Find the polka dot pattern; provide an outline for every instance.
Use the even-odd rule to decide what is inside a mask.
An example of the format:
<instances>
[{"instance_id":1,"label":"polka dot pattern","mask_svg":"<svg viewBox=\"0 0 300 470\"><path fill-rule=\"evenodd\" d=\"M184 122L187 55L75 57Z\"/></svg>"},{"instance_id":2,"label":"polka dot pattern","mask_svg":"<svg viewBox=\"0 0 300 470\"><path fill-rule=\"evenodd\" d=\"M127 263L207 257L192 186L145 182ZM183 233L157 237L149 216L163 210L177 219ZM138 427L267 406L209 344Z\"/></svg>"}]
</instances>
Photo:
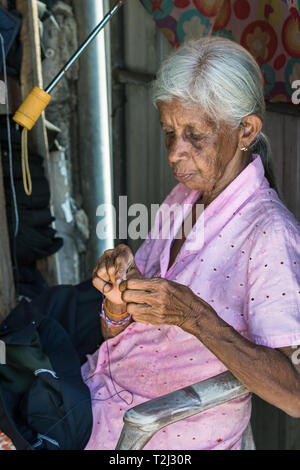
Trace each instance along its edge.
<instances>
[{"instance_id":1,"label":"polka dot pattern","mask_svg":"<svg viewBox=\"0 0 300 470\"><path fill-rule=\"evenodd\" d=\"M193 238L188 236L177 257L177 262L169 269L170 240L154 239L142 245L134 257L140 270L150 279L154 275L188 286L198 298L199 305L206 301L214 312L241 335L254 343L272 347L279 347L289 344L300 344L300 310L299 263L300 231L292 216L284 207L267 183L260 157L254 156L251 164L205 209L205 242L199 246ZM101 346L82 368L86 377L93 376L87 383L93 398L101 391L103 399L110 396L109 400L93 405L95 427L87 449L115 449L123 424L123 416L127 409L139 404L224 372L227 368L200 340L176 326L143 324L135 322L118 336L118 346L113 348L114 339ZM145 450L172 449L176 450L219 449L239 448L242 430L246 427L251 412L250 397L246 396L182 421L173 424L158 432L146 445ZM199 197L199 192L189 190L179 183L164 202L170 204L194 203ZM127 390L133 394L133 401L129 406L116 395L111 382L110 371L118 390ZM175 233L182 223L181 214L174 217ZM110 365L109 371L107 345L109 349Z\"/></svg>"}]
</instances>

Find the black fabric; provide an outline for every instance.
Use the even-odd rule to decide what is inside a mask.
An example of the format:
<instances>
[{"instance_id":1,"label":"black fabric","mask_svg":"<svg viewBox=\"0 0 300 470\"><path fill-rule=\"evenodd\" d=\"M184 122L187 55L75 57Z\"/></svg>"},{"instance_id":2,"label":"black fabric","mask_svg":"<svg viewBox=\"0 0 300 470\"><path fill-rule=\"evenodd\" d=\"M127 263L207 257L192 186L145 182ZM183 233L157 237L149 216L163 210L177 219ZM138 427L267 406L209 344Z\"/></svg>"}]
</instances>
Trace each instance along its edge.
<instances>
[{"instance_id":1,"label":"black fabric","mask_svg":"<svg viewBox=\"0 0 300 470\"><path fill-rule=\"evenodd\" d=\"M49 226L55 219L51 213L50 208L38 209L32 211L25 207L22 211L22 219L25 225L32 227ZM13 216L12 212L7 212L7 218L10 225L13 225Z\"/></svg>"},{"instance_id":2,"label":"black fabric","mask_svg":"<svg viewBox=\"0 0 300 470\"><path fill-rule=\"evenodd\" d=\"M18 205L21 213L23 208L32 210L45 208L46 206L48 209L50 198L50 194L49 185L47 179L43 176L36 180L37 181L32 180L32 193L29 197L25 192L23 184L23 180L19 179L15 179L15 188L17 196ZM12 208L12 195L10 185L10 181L9 177L5 173L4 178L5 194L7 198L7 206ZM6 158L6 154L4 152L4 159Z\"/></svg>"},{"instance_id":3,"label":"black fabric","mask_svg":"<svg viewBox=\"0 0 300 470\"><path fill-rule=\"evenodd\" d=\"M29 163L32 180L32 194L28 197L24 190L23 184L21 160L21 138L20 131L10 118L10 122L13 156L13 174L19 217L19 230L15 239L15 212L11 187L7 132L6 116L0 116L0 138L2 154L2 160L7 218L11 252L14 270L14 276L18 295L34 298L29 292L28 285L29 280L27 275L30 269L32 282L38 277L36 266L36 261L55 254L63 245L63 239L57 236L50 224L55 220L51 213L50 206L50 190L48 181L45 175L43 157L29 149ZM33 294L39 293L38 286L32 285Z\"/></svg>"},{"instance_id":4,"label":"black fabric","mask_svg":"<svg viewBox=\"0 0 300 470\"><path fill-rule=\"evenodd\" d=\"M30 266L23 266L19 268L19 276L22 281L22 296L28 299L33 299L38 296L49 287L40 272L36 267L34 263Z\"/></svg>"},{"instance_id":5,"label":"black fabric","mask_svg":"<svg viewBox=\"0 0 300 470\"><path fill-rule=\"evenodd\" d=\"M59 322L68 333L73 345L77 352L81 365L85 362L87 354L92 354L99 346L103 340L100 329L100 322L99 317L101 304L103 299L102 295L98 290L93 287L91 279L75 286L67 285L57 286L45 289L42 293L31 302L34 308Z\"/></svg>"},{"instance_id":6,"label":"black fabric","mask_svg":"<svg viewBox=\"0 0 300 470\"><path fill-rule=\"evenodd\" d=\"M0 31L3 37L4 41L4 47L6 55L9 51L17 35L21 25L21 20L15 13L9 12L0 4ZM2 62L2 56L0 63L2 68L3 63Z\"/></svg>"},{"instance_id":7,"label":"black fabric","mask_svg":"<svg viewBox=\"0 0 300 470\"><path fill-rule=\"evenodd\" d=\"M92 413L89 389L82 381L80 367L86 360L86 354L91 354L97 349L103 340L100 330L99 312L103 296L94 288L90 280L76 286L58 286L47 289L39 296L31 302L22 301L10 314L0 327L0 339L6 343L7 356L6 365L0 365L0 429L11 439L18 450L31 449L35 443L40 442L35 450L81 450L87 445L92 429ZM34 370L44 368L54 371L58 379L46 371L34 376ZM59 448L54 444L44 439L38 440L38 433L47 436L59 444Z\"/></svg>"},{"instance_id":8,"label":"black fabric","mask_svg":"<svg viewBox=\"0 0 300 470\"><path fill-rule=\"evenodd\" d=\"M55 5L57 2L57 0L41 0L42 2L42 3L46 4L48 9L52 9Z\"/></svg>"},{"instance_id":9,"label":"black fabric","mask_svg":"<svg viewBox=\"0 0 300 470\"><path fill-rule=\"evenodd\" d=\"M19 231L17 239L16 250L18 261L21 265L30 265L35 260L44 258L53 254L61 248L62 242L60 238L54 238L53 236L54 230L48 227L39 227L39 231L23 224Z\"/></svg>"},{"instance_id":10,"label":"black fabric","mask_svg":"<svg viewBox=\"0 0 300 470\"><path fill-rule=\"evenodd\" d=\"M19 41L16 41L16 38L21 26L22 21L17 11L12 11L8 12L1 4L0 7L0 31L2 35L4 40L4 44L5 54L7 57L7 70L8 74L13 75L18 75L20 69L22 54L22 50ZM0 72L3 67L3 58L1 53L0 55Z\"/></svg>"},{"instance_id":11,"label":"black fabric","mask_svg":"<svg viewBox=\"0 0 300 470\"><path fill-rule=\"evenodd\" d=\"M1 425L0 428L3 433L4 431L7 436L11 436L11 440L12 440L17 450L32 450L30 443L25 440L16 427L14 422L9 408L6 403L8 402L6 397L6 393L3 393L1 389L1 383L0 386L0 421Z\"/></svg>"}]
</instances>

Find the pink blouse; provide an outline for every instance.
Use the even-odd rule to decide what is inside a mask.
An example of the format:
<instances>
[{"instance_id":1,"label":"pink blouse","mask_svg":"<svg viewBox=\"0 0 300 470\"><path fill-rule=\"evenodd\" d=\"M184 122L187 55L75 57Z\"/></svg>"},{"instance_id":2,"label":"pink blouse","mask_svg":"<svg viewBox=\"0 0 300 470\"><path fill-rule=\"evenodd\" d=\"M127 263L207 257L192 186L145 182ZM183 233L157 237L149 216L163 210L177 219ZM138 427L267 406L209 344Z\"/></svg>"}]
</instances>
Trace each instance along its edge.
<instances>
[{"instance_id":1,"label":"pink blouse","mask_svg":"<svg viewBox=\"0 0 300 470\"><path fill-rule=\"evenodd\" d=\"M255 343L273 348L300 344L300 225L280 200L265 178L263 165L260 156L253 154L253 160L238 176L201 214L182 247L172 267L168 270L171 239L151 238L158 230L160 217L158 212L153 230L137 252L135 258L137 265L145 277L162 277L188 286L194 293L212 306L219 316L243 336ZM138 404L224 372L227 368L198 339L175 326L156 326L133 323L119 335L103 343L82 367L82 374L91 391L94 421L92 434L86 449L115 449L123 424L123 416L126 410ZM248 423L251 412L251 394L237 399L166 427L158 432L146 445L145 450L240 449L242 434ZM163 203L167 205L179 204L182 208L197 201L201 193L186 188L183 184L178 183ZM176 234L182 223L187 212L175 211L171 233Z\"/></svg>"}]
</instances>

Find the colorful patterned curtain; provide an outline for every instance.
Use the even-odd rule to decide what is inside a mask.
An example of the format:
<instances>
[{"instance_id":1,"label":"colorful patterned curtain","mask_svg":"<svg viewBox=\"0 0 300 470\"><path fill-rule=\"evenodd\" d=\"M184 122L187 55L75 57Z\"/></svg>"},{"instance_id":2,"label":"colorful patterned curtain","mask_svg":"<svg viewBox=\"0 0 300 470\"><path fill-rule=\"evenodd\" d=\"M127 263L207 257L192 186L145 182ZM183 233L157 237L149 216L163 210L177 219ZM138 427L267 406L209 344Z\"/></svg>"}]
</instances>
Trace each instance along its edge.
<instances>
[{"instance_id":1,"label":"colorful patterned curtain","mask_svg":"<svg viewBox=\"0 0 300 470\"><path fill-rule=\"evenodd\" d=\"M157 25L173 47L177 47L185 41L209 35L225 37L238 42L251 52L261 67L265 82L265 98L271 102L291 102L295 90L292 86L295 81L300 79L300 0L140 0L148 12L152 15Z\"/></svg>"},{"instance_id":2,"label":"colorful patterned curtain","mask_svg":"<svg viewBox=\"0 0 300 470\"><path fill-rule=\"evenodd\" d=\"M0 451L7 450L16 450L12 442L5 434L0 431Z\"/></svg>"}]
</instances>

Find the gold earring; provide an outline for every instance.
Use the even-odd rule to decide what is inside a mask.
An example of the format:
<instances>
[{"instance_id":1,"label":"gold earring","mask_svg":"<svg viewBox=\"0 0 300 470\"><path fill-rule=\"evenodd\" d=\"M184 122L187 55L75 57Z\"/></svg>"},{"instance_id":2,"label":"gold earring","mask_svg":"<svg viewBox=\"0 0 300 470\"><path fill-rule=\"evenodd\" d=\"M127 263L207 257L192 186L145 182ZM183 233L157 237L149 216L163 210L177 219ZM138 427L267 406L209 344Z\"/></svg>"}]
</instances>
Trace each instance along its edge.
<instances>
[{"instance_id":1,"label":"gold earring","mask_svg":"<svg viewBox=\"0 0 300 470\"><path fill-rule=\"evenodd\" d=\"M242 146L241 151L247 151L248 149L248 147L243 147Z\"/></svg>"}]
</instances>

